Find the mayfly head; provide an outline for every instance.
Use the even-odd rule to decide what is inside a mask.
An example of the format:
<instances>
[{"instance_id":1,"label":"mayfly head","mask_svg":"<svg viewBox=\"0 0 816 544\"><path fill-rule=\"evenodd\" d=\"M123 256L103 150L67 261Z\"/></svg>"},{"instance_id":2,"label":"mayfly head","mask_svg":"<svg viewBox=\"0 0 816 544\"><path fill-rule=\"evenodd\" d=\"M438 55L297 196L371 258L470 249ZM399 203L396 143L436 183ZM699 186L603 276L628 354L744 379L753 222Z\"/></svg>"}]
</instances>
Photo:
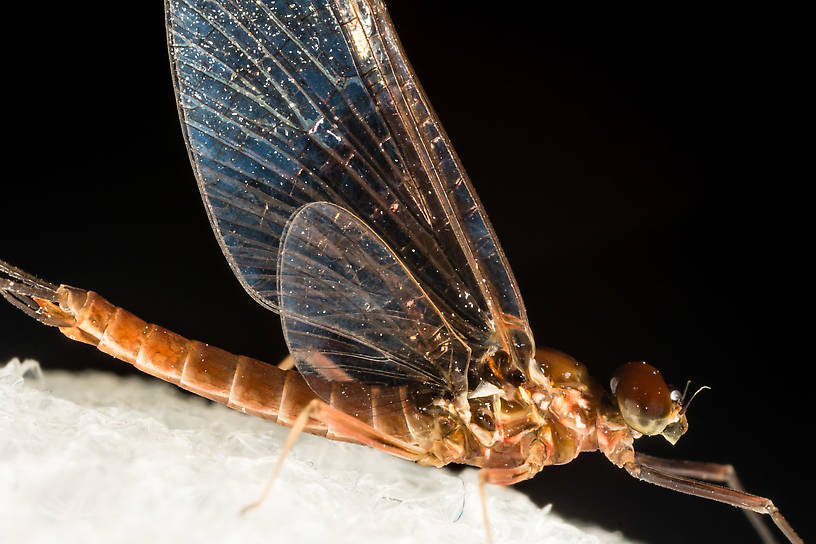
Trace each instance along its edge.
<instances>
[{"instance_id":1,"label":"mayfly head","mask_svg":"<svg viewBox=\"0 0 816 544\"><path fill-rule=\"evenodd\" d=\"M675 444L688 428L685 412L688 405L683 405L685 395L676 390L670 390L659 371L654 367L644 362L630 362L619 367L610 382L611 390L625 423L636 432L646 436L661 435L672 444Z\"/></svg>"}]
</instances>

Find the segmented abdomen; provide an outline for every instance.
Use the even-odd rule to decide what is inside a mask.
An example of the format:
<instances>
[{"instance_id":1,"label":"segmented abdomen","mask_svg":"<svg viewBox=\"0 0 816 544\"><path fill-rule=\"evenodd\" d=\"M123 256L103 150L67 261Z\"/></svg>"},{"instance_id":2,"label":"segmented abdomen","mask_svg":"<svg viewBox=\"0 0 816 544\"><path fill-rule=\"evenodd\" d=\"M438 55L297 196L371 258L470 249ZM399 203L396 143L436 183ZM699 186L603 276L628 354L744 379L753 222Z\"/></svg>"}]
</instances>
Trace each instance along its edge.
<instances>
[{"instance_id":1,"label":"segmented abdomen","mask_svg":"<svg viewBox=\"0 0 816 544\"><path fill-rule=\"evenodd\" d=\"M145 372L207 398L249 414L272 420L290 427L309 402L318 397L296 370L283 370L273 365L248 357L235 355L213 346L185 338L157 325L148 323L120 307L113 305L95 292L63 286L58 291L59 307L77 322L73 327L61 327L60 331L69 338L96 346L100 350ZM414 406L404 387L381 387L352 383L316 382L324 387L320 396L332 406L363 421L379 431L397 439L420 447L429 444L431 421ZM333 430L320 421L310 420L305 431L337 440L355 441ZM44 306L52 303L43 301Z\"/></svg>"}]
</instances>

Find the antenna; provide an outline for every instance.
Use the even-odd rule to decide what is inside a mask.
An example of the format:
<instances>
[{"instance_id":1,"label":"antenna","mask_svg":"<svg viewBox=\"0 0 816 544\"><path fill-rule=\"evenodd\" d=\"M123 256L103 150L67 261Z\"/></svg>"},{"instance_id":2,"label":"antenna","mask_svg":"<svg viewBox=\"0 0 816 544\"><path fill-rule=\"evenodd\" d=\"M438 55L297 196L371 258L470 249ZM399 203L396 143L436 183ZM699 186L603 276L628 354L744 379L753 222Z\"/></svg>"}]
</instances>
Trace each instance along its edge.
<instances>
[{"instance_id":1,"label":"antenna","mask_svg":"<svg viewBox=\"0 0 816 544\"><path fill-rule=\"evenodd\" d=\"M680 412L680 415L684 415L690 405L696 396L702 391L707 389L709 390L712 388L708 386L702 386L692 395L687 404L684 405ZM686 396L684 392L683 398Z\"/></svg>"},{"instance_id":2,"label":"antenna","mask_svg":"<svg viewBox=\"0 0 816 544\"><path fill-rule=\"evenodd\" d=\"M688 379L682 394L679 401L682 406L688 390L691 383L691 381L692 380Z\"/></svg>"}]
</instances>

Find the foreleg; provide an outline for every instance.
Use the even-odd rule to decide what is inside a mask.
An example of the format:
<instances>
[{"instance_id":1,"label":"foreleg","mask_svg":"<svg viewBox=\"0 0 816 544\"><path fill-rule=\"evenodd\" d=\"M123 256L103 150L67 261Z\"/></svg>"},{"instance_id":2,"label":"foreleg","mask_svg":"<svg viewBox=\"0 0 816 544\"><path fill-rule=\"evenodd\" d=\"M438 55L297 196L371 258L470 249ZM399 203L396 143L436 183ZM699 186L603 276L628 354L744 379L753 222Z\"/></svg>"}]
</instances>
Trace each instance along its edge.
<instances>
[{"instance_id":1,"label":"foreleg","mask_svg":"<svg viewBox=\"0 0 816 544\"><path fill-rule=\"evenodd\" d=\"M744 491L732 466L722 464L663 459L636 453L635 461L624 466L630 475L641 480L670 489L691 495L721 502L740 508L750 513L769 515L776 525L792 544L803 544L803 540L799 537L771 500ZM774 538L757 516L749 517L764 544L775 542ZM698 480L716 481L726 483L729 487L717 485Z\"/></svg>"}]
</instances>

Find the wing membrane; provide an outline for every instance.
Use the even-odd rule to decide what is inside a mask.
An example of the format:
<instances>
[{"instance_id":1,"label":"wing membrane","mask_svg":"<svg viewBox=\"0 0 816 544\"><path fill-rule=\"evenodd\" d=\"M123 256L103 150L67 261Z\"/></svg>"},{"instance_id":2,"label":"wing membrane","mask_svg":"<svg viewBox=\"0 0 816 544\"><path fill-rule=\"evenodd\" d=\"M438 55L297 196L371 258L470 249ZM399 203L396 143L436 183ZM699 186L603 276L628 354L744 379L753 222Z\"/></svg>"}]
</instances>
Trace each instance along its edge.
<instances>
[{"instance_id":1,"label":"wing membrane","mask_svg":"<svg viewBox=\"0 0 816 544\"><path fill-rule=\"evenodd\" d=\"M284 228L294 212L310 202L329 202L341 207L366 224L421 286L426 296L473 350L519 343L519 330L531 342L524 309L511 273L494 234L459 161L406 60L382 2L374 0L167 0L166 7L170 54L181 119L193 166L214 230L236 276L250 294L268 308L279 311L279 282L277 265Z\"/></svg>"},{"instance_id":2,"label":"wing membrane","mask_svg":"<svg viewBox=\"0 0 816 544\"><path fill-rule=\"evenodd\" d=\"M305 377L316 376L329 381L356 381L374 385L420 384L457 393L465 390L469 351L401 261L369 227L351 213L331 203L314 203L305 206L293 216L283 237L278 266L280 309L287 344L300 371Z\"/></svg>"},{"instance_id":3,"label":"wing membrane","mask_svg":"<svg viewBox=\"0 0 816 544\"><path fill-rule=\"evenodd\" d=\"M337 2L339 8L350 20L343 28L362 72L367 74L366 79L380 111L393 131L412 141L412 145L406 145L407 166L417 184L422 187L433 187L436 197L445 205L447 216L455 218L454 225L460 243L469 248L468 257L477 263L485 282L486 297L494 302L497 310L526 322L526 312L510 268L482 206L441 124L435 114L401 46L384 4L380 0Z\"/></svg>"}]
</instances>

